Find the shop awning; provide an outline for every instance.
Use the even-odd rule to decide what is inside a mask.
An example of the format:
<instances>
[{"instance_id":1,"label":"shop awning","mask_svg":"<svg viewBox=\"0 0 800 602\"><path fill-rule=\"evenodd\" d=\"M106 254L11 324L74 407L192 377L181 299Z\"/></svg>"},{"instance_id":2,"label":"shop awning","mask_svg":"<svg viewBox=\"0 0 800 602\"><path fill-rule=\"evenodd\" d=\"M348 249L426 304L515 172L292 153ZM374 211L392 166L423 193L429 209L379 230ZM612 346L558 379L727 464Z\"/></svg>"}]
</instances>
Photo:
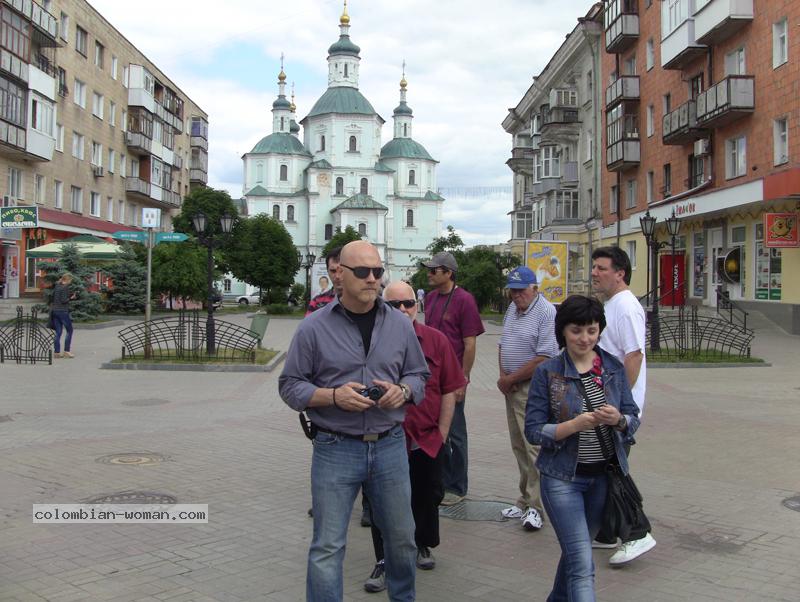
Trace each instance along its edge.
<instances>
[{"instance_id":1,"label":"shop awning","mask_svg":"<svg viewBox=\"0 0 800 602\"><path fill-rule=\"evenodd\" d=\"M80 235L51 243L26 251L26 257L41 258L56 258L61 256L62 250L64 245L70 243L76 244L80 255L85 259L104 260L112 260L117 259L122 252L122 248L116 244L112 243L100 238L89 235Z\"/></svg>"}]
</instances>

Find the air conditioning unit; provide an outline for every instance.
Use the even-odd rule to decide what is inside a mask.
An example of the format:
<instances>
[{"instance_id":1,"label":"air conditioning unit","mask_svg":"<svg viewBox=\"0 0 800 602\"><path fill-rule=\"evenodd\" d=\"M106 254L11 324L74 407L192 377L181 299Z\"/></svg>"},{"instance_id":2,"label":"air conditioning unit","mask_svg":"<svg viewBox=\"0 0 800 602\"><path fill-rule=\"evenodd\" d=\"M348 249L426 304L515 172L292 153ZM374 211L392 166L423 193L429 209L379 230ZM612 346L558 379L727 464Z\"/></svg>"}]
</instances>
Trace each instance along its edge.
<instances>
[{"instance_id":1,"label":"air conditioning unit","mask_svg":"<svg viewBox=\"0 0 800 602\"><path fill-rule=\"evenodd\" d=\"M711 152L711 146L709 138L703 138L694 142L694 156L700 156L709 155Z\"/></svg>"},{"instance_id":2,"label":"air conditioning unit","mask_svg":"<svg viewBox=\"0 0 800 602\"><path fill-rule=\"evenodd\" d=\"M94 177L103 177L104 175L104 168L101 166L93 166L92 168Z\"/></svg>"}]
</instances>

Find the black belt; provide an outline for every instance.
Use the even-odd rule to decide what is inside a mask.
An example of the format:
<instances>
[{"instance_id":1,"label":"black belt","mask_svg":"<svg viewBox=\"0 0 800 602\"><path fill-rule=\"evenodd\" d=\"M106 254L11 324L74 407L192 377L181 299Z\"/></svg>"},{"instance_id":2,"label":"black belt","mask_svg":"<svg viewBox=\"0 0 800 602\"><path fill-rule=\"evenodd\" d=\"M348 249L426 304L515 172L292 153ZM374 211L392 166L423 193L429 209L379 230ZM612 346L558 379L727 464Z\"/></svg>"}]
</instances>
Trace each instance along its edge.
<instances>
[{"instance_id":1,"label":"black belt","mask_svg":"<svg viewBox=\"0 0 800 602\"><path fill-rule=\"evenodd\" d=\"M374 442L387 436L397 427L393 427L381 433L359 434L352 434L335 431L318 426L315 425L317 431L326 433L337 436L368 442Z\"/></svg>"}]
</instances>

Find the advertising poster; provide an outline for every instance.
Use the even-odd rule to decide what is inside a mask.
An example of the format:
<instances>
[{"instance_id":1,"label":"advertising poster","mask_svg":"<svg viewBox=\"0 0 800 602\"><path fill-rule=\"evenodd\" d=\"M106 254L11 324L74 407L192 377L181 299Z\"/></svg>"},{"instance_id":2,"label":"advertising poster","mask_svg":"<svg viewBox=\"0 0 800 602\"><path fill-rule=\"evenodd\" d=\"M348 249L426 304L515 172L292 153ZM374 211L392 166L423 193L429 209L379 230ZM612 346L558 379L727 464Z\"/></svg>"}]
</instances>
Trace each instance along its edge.
<instances>
[{"instance_id":1,"label":"advertising poster","mask_svg":"<svg viewBox=\"0 0 800 602\"><path fill-rule=\"evenodd\" d=\"M798 213L764 213L764 220L765 246L769 248L777 248L800 247L800 234L798 226Z\"/></svg>"},{"instance_id":2,"label":"advertising poster","mask_svg":"<svg viewBox=\"0 0 800 602\"><path fill-rule=\"evenodd\" d=\"M549 241L527 240L526 245L526 254L525 263L536 275L539 292L543 294L549 301L558 305L566 299L568 287L568 243L564 241Z\"/></svg>"},{"instance_id":3,"label":"advertising poster","mask_svg":"<svg viewBox=\"0 0 800 602\"><path fill-rule=\"evenodd\" d=\"M331 288L332 284L329 279L324 258L322 261L318 261L312 266L310 274L311 284L311 298Z\"/></svg>"}]
</instances>

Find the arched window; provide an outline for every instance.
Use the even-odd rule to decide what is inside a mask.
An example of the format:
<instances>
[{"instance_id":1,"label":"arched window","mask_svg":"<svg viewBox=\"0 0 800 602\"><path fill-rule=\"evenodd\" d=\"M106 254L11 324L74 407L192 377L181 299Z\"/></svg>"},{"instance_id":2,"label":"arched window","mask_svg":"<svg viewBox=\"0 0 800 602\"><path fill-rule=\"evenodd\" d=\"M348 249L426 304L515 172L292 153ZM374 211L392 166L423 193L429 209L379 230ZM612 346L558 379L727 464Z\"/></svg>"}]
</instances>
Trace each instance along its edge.
<instances>
[{"instance_id":1,"label":"arched window","mask_svg":"<svg viewBox=\"0 0 800 602\"><path fill-rule=\"evenodd\" d=\"M294 206L292 205L288 205L287 208L287 221L289 222L293 222L295 221L294 214Z\"/></svg>"},{"instance_id":2,"label":"arched window","mask_svg":"<svg viewBox=\"0 0 800 602\"><path fill-rule=\"evenodd\" d=\"M283 131L284 127L284 117L281 117L280 120L280 130Z\"/></svg>"},{"instance_id":3,"label":"arched window","mask_svg":"<svg viewBox=\"0 0 800 602\"><path fill-rule=\"evenodd\" d=\"M225 279L224 280L223 289L225 293L230 293L231 291L232 283L231 279L227 278Z\"/></svg>"},{"instance_id":4,"label":"arched window","mask_svg":"<svg viewBox=\"0 0 800 602\"><path fill-rule=\"evenodd\" d=\"M410 171L409 169L408 180L408 184L411 185L416 185L415 170L411 169Z\"/></svg>"},{"instance_id":5,"label":"arched window","mask_svg":"<svg viewBox=\"0 0 800 602\"><path fill-rule=\"evenodd\" d=\"M403 136L407 136L407 124L403 124Z\"/></svg>"},{"instance_id":6,"label":"arched window","mask_svg":"<svg viewBox=\"0 0 800 602\"><path fill-rule=\"evenodd\" d=\"M349 152L357 152L357 141L356 136L350 136L349 139L349 149L348 147Z\"/></svg>"},{"instance_id":7,"label":"arched window","mask_svg":"<svg viewBox=\"0 0 800 602\"><path fill-rule=\"evenodd\" d=\"M263 183L263 163L259 162L256 166L256 183Z\"/></svg>"},{"instance_id":8,"label":"arched window","mask_svg":"<svg viewBox=\"0 0 800 602\"><path fill-rule=\"evenodd\" d=\"M358 226L358 230L359 236L364 237L368 236L367 235L367 227L366 223L359 223Z\"/></svg>"},{"instance_id":9,"label":"arched window","mask_svg":"<svg viewBox=\"0 0 800 602\"><path fill-rule=\"evenodd\" d=\"M283 164L281 165L280 166L280 181L287 181L288 179L288 166L284 164Z\"/></svg>"},{"instance_id":10,"label":"arched window","mask_svg":"<svg viewBox=\"0 0 800 602\"><path fill-rule=\"evenodd\" d=\"M344 182L342 177L337 177L336 179L335 190L335 194L338 195L343 195Z\"/></svg>"},{"instance_id":11,"label":"arched window","mask_svg":"<svg viewBox=\"0 0 800 602\"><path fill-rule=\"evenodd\" d=\"M408 209L406 212L406 227L410 228L414 227L414 213L412 209Z\"/></svg>"},{"instance_id":12,"label":"arched window","mask_svg":"<svg viewBox=\"0 0 800 602\"><path fill-rule=\"evenodd\" d=\"M325 136L323 135L321 135L320 140L320 146L319 150L322 151L324 151L326 147L326 143Z\"/></svg>"},{"instance_id":13,"label":"arched window","mask_svg":"<svg viewBox=\"0 0 800 602\"><path fill-rule=\"evenodd\" d=\"M274 206L273 204L272 215L273 219L278 220L280 220L280 206L276 204Z\"/></svg>"},{"instance_id":14,"label":"arched window","mask_svg":"<svg viewBox=\"0 0 800 602\"><path fill-rule=\"evenodd\" d=\"M331 224L325 224L325 240L331 240L331 239L333 235L333 225Z\"/></svg>"},{"instance_id":15,"label":"arched window","mask_svg":"<svg viewBox=\"0 0 800 602\"><path fill-rule=\"evenodd\" d=\"M366 178L361 178L360 183L360 193L363 194L368 194L368 179Z\"/></svg>"},{"instance_id":16,"label":"arched window","mask_svg":"<svg viewBox=\"0 0 800 602\"><path fill-rule=\"evenodd\" d=\"M348 65L346 62L344 65L344 77L347 78L348 76Z\"/></svg>"}]
</instances>

